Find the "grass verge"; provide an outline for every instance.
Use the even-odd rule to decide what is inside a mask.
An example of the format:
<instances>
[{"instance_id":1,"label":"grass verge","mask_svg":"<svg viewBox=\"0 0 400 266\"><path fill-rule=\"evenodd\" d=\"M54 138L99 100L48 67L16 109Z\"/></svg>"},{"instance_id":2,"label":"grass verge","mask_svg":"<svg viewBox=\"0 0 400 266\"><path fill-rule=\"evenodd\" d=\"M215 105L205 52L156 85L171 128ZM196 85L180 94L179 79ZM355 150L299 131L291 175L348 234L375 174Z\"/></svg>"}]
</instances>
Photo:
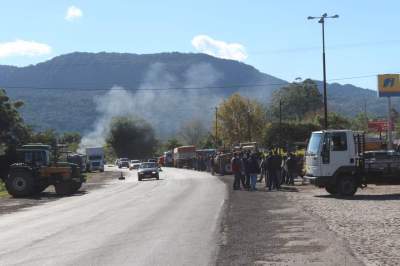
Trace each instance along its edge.
<instances>
[{"instance_id":1,"label":"grass verge","mask_svg":"<svg viewBox=\"0 0 400 266\"><path fill-rule=\"evenodd\" d=\"M9 195L5 187L5 186L4 182L0 181L0 198L3 197L9 196Z\"/></svg>"}]
</instances>

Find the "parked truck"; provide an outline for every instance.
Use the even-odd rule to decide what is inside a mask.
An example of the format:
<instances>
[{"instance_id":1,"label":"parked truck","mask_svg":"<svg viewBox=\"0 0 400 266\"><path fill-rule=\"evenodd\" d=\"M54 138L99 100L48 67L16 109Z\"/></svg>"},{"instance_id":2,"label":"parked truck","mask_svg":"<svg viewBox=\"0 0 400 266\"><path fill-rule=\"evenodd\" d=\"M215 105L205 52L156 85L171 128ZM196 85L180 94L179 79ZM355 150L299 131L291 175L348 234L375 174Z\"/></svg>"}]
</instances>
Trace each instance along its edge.
<instances>
[{"instance_id":1,"label":"parked truck","mask_svg":"<svg viewBox=\"0 0 400 266\"><path fill-rule=\"evenodd\" d=\"M180 146L182 147L177 147L175 148L173 153L174 167L181 168L189 168L189 169L193 168L193 161L196 155L195 152L197 147L193 146Z\"/></svg>"},{"instance_id":2,"label":"parked truck","mask_svg":"<svg viewBox=\"0 0 400 266\"><path fill-rule=\"evenodd\" d=\"M86 148L86 153L88 160L88 171L94 171L98 170L101 172L105 171L104 170L105 159L104 155L104 151L103 147L88 147L90 148Z\"/></svg>"},{"instance_id":3,"label":"parked truck","mask_svg":"<svg viewBox=\"0 0 400 266\"><path fill-rule=\"evenodd\" d=\"M382 150L377 150L369 151L365 149L370 146L364 133L350 130L325 130L313 132L309 141L305 157L305 178L318 187L325 188L327 192L333 195L348 196L353 196L356 192L358 188L363 188L370 184L382 185L391 184L400 184L400 153L394 151Z\"/></svg>"}]
</instances>

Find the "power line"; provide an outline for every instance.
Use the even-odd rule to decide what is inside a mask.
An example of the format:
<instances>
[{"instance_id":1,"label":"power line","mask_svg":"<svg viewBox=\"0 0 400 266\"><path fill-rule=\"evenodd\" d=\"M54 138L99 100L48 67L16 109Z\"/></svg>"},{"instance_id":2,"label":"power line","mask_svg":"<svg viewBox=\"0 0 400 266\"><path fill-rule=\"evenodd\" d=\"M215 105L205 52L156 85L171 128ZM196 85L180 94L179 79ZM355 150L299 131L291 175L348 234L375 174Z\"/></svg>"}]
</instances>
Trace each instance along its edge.
<instances>
[{"instance_id":1,"label":"power line","mask_svg":"<svg viewBox=\"0 0 400 266\"><path fill-rule=\"evenodd\" d=\"M111 86L113 90L117 91L119 90L147 92L154 91L185 91L194 90L223 89L229 89L246 88L250 89L255 88L259 88L271 86L285 86L291 84L288 82L276 82L274 83L266 83L244 84L213 86L184 87L176 87L154 88L130 88L126 86L122 85L115 84ZM57 90L80 91L109 91L111 88L89 87L78 86L52 87L33 86L23 85L17 86L2 84L0 84L0 88L11 89L26 89L49 90ZM335 81L357 79L367 78L371 77L375 77L379 74L369 74L367 75L350 76L346 77L329 79L330 82ZM393 73L400 73L400 71L390 72Z\"/></svg>"}]
</instances>

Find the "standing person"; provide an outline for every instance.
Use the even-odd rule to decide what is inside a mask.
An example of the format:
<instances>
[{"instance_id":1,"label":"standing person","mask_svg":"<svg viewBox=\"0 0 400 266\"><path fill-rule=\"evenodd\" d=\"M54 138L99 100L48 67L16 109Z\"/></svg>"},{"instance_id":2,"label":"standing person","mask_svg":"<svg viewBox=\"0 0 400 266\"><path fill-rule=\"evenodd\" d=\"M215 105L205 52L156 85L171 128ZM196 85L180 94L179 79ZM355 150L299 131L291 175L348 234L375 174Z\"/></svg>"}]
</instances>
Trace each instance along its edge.
<instances>
[{"instance_id":1,"label":"standing person","mask_svg":"<svg viewBox=\"0 0 400 266\"><path fill-rule=\"evenodd\" d=\"M262 181L264 177L266 181L266 158L263 154L262 159L260 165L260 172L261 170L260 179L259 177L258 182L262 182Z\"/></svg>"},{"instance_id":2,"label":"standing person","mask_svg":"<svg viewBox=\"0 0 400 266\"><path fill-rule=\"evenodd\" d=\"M250 157L249 153L246 153L243 161L244 162L245 182L245 186L248 190L250 187L250 183L249 166L249 161Z\"/></svg>"},{"instance_id":3,"label":"standing person","mask_svg":"<svg viewBox=\"0 0 400 266\"><path fill-rule=\"evenodd\" d=\"M267 180L267 185L270 191L275 188L277 188L277 178L276 173L277 173L275 165L276 164L275 159L275 157L272 151L270 151L268 156L267 159L266 163L268 179Z\"/></svg>"},{"instance_id":4,"label":"standing person","mask_svg":"<svg viewBox=\"0 0 400 266\"><path fill-rule=\"evenodd\" d=\"M248 163L248 171L250 179L251 189L251 191L255 191L256 190L257 176L260 172L260 168L255 154L251 154L251 156L249 156Z\"/></svg>"},{"instance_id":5,"label":"standing person","mask_svg":"<svg viewBox=\"0 0 400 266\"><path fill-rule=\"evenodd\" d=\"M240 159L239 159L237 154L235 152L231 160L231 166L232 172L234 176L233 189L235 190L239 190L240 188L240 179L241 175L240 168Z\"/></svg>"},{"instance_id":6,"label":"standing person","mask_svg":"<svg viewBox=\"0 0 400 266\"><path fill-rule=\"evenodd\" d=\"M294 179L296 171L297 163L297 161L294 154L291 153L290 152L286 161L287 170L288 180L288 184L290 185L294 185Z\"/></svg>"},{"instance_id":7,"label":"standing person","mask_svg":"<svg viewBox=\"0 0 400 266\"><path fill-rule=\"evenodd\" d=\"M246 176L245 169L245 164L244 159L245 161L243 153L241 153L239 154L240 164L240 178L243 189L247 188L246 187L245 180L245 174Z\"/></svg>"},{"instance_id":8,"label":"standing person","mask_svg":"<svg viewBox=\"0 0 400 266\"><path fill-rule=\"evenodd\" d=\"M274 167L276 174L276 188L279 189L282 183L282 158L280 155L277 150L276 150L273 157L274 157Z\"/></svg>"},{"instance_id":9,"label":"standing person","mask_svg":"<svg viewBox=\"0 0 400 266\"><path fill-rule=\"evenodd\" d=\"M210 169L211 167L210 171L211 169L211 174L214 175L215 173L214 174L215 168L214 169L215 165L214 160L214 155L212 156L210 156Z\"/></svg>"}]
</instances>

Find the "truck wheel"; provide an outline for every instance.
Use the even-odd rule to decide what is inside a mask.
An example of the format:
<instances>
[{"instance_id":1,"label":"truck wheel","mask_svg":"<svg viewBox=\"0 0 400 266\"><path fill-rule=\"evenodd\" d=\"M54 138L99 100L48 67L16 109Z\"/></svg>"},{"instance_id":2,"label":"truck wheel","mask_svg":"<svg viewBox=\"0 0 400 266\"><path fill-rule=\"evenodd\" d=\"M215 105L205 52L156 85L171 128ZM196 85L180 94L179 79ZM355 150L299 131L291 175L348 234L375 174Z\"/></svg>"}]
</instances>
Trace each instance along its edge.
<instances>
[{"instance_id":1,"label":"truck wheel","mask_svg":"<svg viewBox=\"0 0 400 266\"><path fill-rule=\"evenodd\" d=\"M73 186L72 182L60 182L62 183L55 184L55 190L57 195L62 196L67 196L72 194L73 192Z\"/></svg>"},{"instance_id":2,"label":"truck wheel","mask_svg":"<svg viewBox=\"0 0 400 266\"><path fill-rule=\"evenodd\" d=\"M16 172L11 172L9 177L6 181L6 188L9 194L10 194L14 197L25 197L30 196L34 194L35 185L34 180L30 172L26 171L14 171Z\"/></svg>"},{"instance_id":3,"label":"truck wheel","mask_svg":"<svg viewBox=\"0 0 400 266\"><path fill-rule=\"evenodd\" d=\"M138 181L142 181L142 178L140 177L138 177Z\"/></svg>"},{"instance_id":4,"label":"truck wheel","mask_svg":"<svg viewBox=\"0 0 400 266\"><path fill-rule=\"evenodd\" d=\"M337 193L337 188L333 185L329 185L325 187L325 189L328 193L332 195L336 195Z\"/></svg>"},{"instance_id":5,"label":"truck wheel","mask_svg":"<svg viewBox=\"0 0 400 266\"><path fill-rule=\"evenodd\" d=\"M342 177L338 180L337 187L337 193L342 196L352 196L356 193L357 189L357 185L355 179L352 177Z\"/></svg>"}]
</instances>

